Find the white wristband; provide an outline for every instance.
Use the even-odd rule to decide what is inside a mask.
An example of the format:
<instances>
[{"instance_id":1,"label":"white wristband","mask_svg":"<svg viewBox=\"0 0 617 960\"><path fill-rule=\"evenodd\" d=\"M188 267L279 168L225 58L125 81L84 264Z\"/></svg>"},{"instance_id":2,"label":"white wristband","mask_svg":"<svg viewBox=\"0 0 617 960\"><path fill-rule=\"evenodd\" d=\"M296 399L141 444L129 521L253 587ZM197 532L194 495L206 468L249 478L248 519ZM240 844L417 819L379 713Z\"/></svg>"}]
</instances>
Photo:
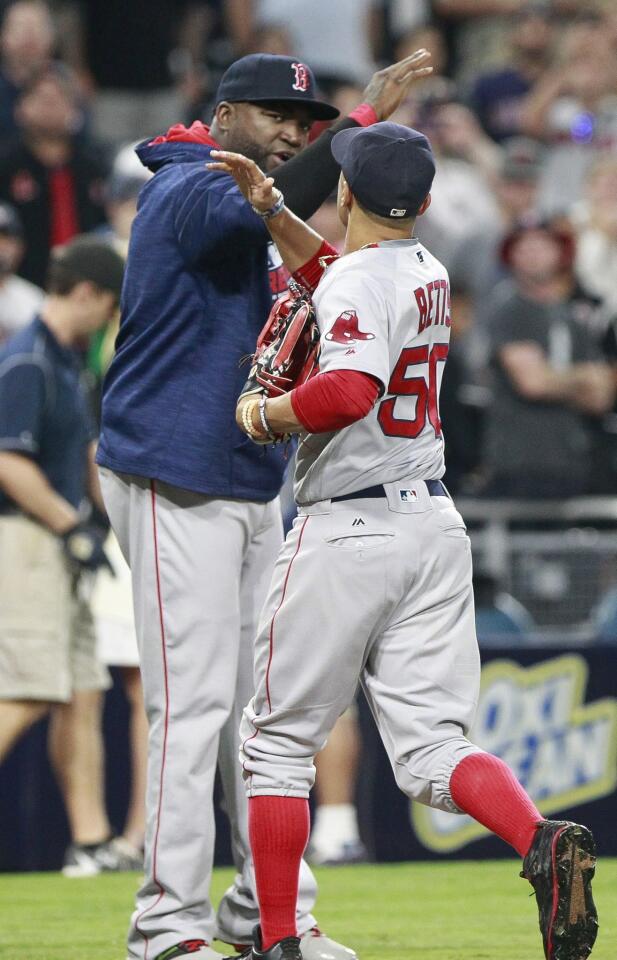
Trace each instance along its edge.
<instances>
[{"instance_id":1,"label":"white wristband","mask_svg":"<svg viewBox=\"0 0 617 960\"><path fill-rule=\"evenodd\" d=\"M267 419L265 407L267 399L264 394L260 399L258 404L259 410L259 414L262 427L266 435L271 441L276 442L277 438Z\"/></svg>"},{"instance_id":2,"label":"white wristband","mask_svg":"<svg viewBox=\"0 0 617 960\"><path fill-rule=\"evenodd\" d=\"M265 220L268 220L278 215L283 209L285 205L284 196L281 191L277 191L278 196L273 206L264 212L253 206L252 207L253 211L260 217Z\"/></svg>"}]
</instances>

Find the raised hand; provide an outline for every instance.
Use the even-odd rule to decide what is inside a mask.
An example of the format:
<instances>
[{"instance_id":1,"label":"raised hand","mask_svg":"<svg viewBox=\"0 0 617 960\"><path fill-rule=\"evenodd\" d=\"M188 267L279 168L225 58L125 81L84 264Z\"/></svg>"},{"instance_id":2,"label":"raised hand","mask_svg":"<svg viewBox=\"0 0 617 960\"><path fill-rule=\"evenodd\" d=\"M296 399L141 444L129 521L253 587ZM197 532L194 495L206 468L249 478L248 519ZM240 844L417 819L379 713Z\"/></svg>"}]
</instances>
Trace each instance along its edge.
<instances>
[{"instance_id":1,"label":"raised hand","mask_svg":"<svg viewBox=\"0 0 617 960\"><path fill-rule=\"evenodd\" d=\"M363 101L370 104L374 108L379 120L384 120L393 114L398 107L405 99L412 85L432 73L433 67L429 65L431 53L423 47L404 59L385 68L375 73L365 90L363 96Z\"/></svg>"},{"instance_id":2,"label":"raised hand","mask_svg":"<svg viewBox=\"0 0 617 960\"><path fill-rule=\"evenodd\" d=\"M210 162L206 164L207 169L225 172L231 175L235 180L244 196L254 208L263 212L270 210L275 204L279 198L280 192L274 185L273 177L267 177L255 162L241 154L222 150L211 150L211 156L218 159L214 162Z\"/></svg>"}]
</instances>

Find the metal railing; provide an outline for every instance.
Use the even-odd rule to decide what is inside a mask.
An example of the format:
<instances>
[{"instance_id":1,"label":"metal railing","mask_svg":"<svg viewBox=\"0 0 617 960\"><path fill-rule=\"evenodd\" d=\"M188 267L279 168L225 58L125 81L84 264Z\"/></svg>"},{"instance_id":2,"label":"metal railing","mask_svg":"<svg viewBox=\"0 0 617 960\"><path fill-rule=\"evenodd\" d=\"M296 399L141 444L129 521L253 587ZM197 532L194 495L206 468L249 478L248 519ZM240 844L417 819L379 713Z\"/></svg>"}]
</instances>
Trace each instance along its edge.
<instances>
[{"instance_id":1,"label":"metal railing","mask_svg":"<svg viewBox=\"0 0 617 960\"><path fill-rule=\"evenodd\" d=\"M520 604L533 620L534 628L527 638L529 642L577 644L593 642L602 630L598 619L602 602L615 596L617 609L617 496L580 498L561 501L483 500L457 497L457 505L467 524L472 543L475 570L494 579L502 590Z\"/></svg>"}]
</instances>

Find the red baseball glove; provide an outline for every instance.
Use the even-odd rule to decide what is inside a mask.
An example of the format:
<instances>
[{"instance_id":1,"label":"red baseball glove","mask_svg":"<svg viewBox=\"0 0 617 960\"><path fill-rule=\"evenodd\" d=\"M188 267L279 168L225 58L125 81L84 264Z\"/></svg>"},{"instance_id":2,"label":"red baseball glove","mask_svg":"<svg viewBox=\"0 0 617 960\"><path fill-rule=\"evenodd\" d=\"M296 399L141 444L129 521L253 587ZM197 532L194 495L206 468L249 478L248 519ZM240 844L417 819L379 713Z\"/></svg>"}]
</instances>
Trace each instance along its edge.
<instances>
[{"instance_id":1,"label":"red baseball glove","mask_svg":"<svg viewBox=\"0 0 617 960\"><path fill-rule=\"evenodd\" d=\"M311 297L299 286L291 280L289 292L274 305L257 341L256 350L252 358L249 376L240 396L252 393L264 393L270 398L282 395L306 382L317 370L320 344L320 336Z\"/></svg>"}]
</instances>

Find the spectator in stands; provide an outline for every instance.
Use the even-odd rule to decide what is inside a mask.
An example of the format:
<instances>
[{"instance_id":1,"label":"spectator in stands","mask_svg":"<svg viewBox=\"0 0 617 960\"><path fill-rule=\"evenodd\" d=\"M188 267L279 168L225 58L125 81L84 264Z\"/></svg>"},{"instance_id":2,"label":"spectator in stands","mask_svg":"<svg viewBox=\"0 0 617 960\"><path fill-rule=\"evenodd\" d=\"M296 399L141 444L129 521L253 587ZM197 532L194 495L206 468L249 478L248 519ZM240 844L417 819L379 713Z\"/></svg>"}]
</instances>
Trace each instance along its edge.
<instances>
[{"instance_id":1,"label":"spectator in stands","mask_svg":"<svg viewBox=\"0 0 617 960\"><path fill-rule=\"evenodd\" d=\"M602 300L609 314L613 317L617 316L617 154L607 154L596 162L590 173L583 198L573 209L572 217L577 233L577 252L575 268L580 283Z\"/></svg>"},{"instance_id":2,"label":"spectator in stands","mask_svg":"<svg viewBox=\"0 0 617 960\"><path fill-rule=\"evenodd\" d=\"M507 35L509 27L509 17L518 12L522 5L522 0L433 0L433 7L437 16L454 27L454 44L455 68L458 79L464 83L470 81L472 75L498 63L503 63L507 47Z\"/></svg>"},{"instance_id":3,"label":"spectator in stands","mask_svg":"<svg viewBox=\"0 0 617 960\"><path fill-rule=\"evenodd\" d=\"M610 35L606 30L602 16L587 12L578 22L569 28L563 46L561 60L555 68L541 76L522 107L521 124L525 134L546 141L548 149L541 187L541 205L546 216L567 213L572 205L582 194L585 180L591 166L602 152L617 150L617 62Z\"/></svg>"},{"instance_id":4,"label":"spectator in stands","mask_svg":"<svg viewBox=\"0 0 617 960\"><path fill-rule=\"evenodd\" d=\"M617 383L617 155L607 155L598 161L592 169L583 199L573 207L572 217L577 233L578 243L575 267L578 281L597 297L603 307L604 321L602 341L603 352L612 369ZM611 412L605 417L596 433L594 453L595 493L613 494L617 488L617 402Z\"/></svg>"},{"instance_id":5,"label":"spectator in stands","mask_svg":"<svg viewBox=\"0 0 617 960\"><path fill-rule=\"evenodd\" d=\"M4 8L0 33L0 134L4 137L10 136L16 132L15 107L20 93L38 73L50 66L54 42L54 29L48 5L42 0L17 0Z\"/></svg>"},{"instance_id":6,"label":"spectator in stands","mask_svg":"<svg viewBox=\"0 0 617 960\"><path fill-rule=\"evenodd\" d=\"M368 859L368 853L361 839L355 802L356 787L362 748L357 707L355 703L338 718L323 750L316 757L315 808L307 856L312 865L334 866L362 862Z\"/></svg>"},{"instance_id":7,"label":"spectator in stands","mask_svg":"<svg viewBox=\"0 0 617 960\"><path fill-rule=\"evenodd\" d=\"M104 205L106 222L93 232L96 237L104 239L126 260L132 224L137 212L138 195L143 185L153 175L140 162L135 152L136 143L130 143L121 148L115 156L111 172L104 189ZM91 338L88 354L88 368L92 378L92 391L93 407L98 424L100 409L100 395L103 377L112 359L119 327L119 311L111 322Z\"/></svg>"},{"instance_id":8,"label":"spectator in stands","mask_svg":"<svg viewBox=\"0 0 617 960\"><path fill-rule=\"evenodd\" d=\"M444 32L435 22L428 22L396 38L394 49L396 57L404 58L417 49L428 49L431 53L431 63L433 67L433 72L416 92L415 97L420 107L424 104L432 101L436 102L447 98L448 92L452 92L454 88L452 82L449 78L449 53Z\"/></svg>"},{"instance_id":9,"label":"spectator in stands","mask_svg":"<svg viewBox=\"0 0 617 960\"><path fill-rule=\"evenodd\" d=\"M110 529L103 547L114 571L102 569L97 575L91 602L97 640L97 657L104 666L115 668L121 679L122 688L129 708L128 724L130 761L130 791L126 816L121 837L117 838L114 846L133 862L136 869L142 866L145 831L145 805L148 731L139 666L139 657L134 623L132 590L130 570L122 554L116 538Z\"/></svg>"},{"instance_id":10,"label":"spectator in stands","mask_svg":"<svg viewBox=\"0 0 617 960\"><path fill-rule=\"evenodd\" d=\"M415 0L411 3L407 0L390 0L386 4L387 32L393 39L395 43L399 42L402 38L430 23L432 14L431 5L431 0ZM432 47L423 43L418 47L412 49L419 49L424 46L431 50L433 57L432 63L434 64L435 53Z\"/></svg>"},{"instance_id":11,"label":"spectator in stands","mask_svg":"<svg viewBox=\"0 0 617 960\"><path fill-rule=\"evenodd\" d=\"M396 36L395 41L395 56L402 59L418 49L428 49L431 53L431 63L433 67L433 73L430 79L448 74L448 50L443 32L435 22L427 22ZM422 92L426 91L426 82L422 88Z\"/></svg>"},{"instance_id":12,"label":"spectator in stands","mask_svg":"<svg viewBox=\"0 0 617 960\"><path fill-rule=\"evenodd\" d=\"M489 222L482 223L480 227L459 242L449 265L452 281L458 285L464 284L472 296L478 335L486 342L487 305L495 285L505 277L507 268L499 255L503 241L516 224L537 213L538 185L541 170L542 150L537 142L524 138L513 138L502 144L503 150L498 173L492 181L498 214Z\"/></svg>"},{"instance_id":13,"label":"spectator in stands","mask_svg":"<svg viewBox=\"0 0 617 960\"><path fill-rule=\"evenodd\" d=\"M19 271L23 277L40 286L45 282L50 249L56 245L65 243L78 233L88 231L105 221L103 187L108 167L99 149L80 136L74 135L80 116L77 93L69 74L56 66L38 75L21 93L16 110L20 136L0 149L0 198L9 202L17 208L23 222L26 251Z\"/></svg>"},{"instance_id":14,"label":"spectator in stands","mask_svg":"<svg viewBox=\"0 0 617 960\"><path fill-rule=\"evenodd\" d=\"M132 142L119 149L114 158L110 175L105 186L105 210L107 225L102 229L101 234L108 237L117 251L125 258L128 252L131 228L137 212L137 201L140 190L152 176L151 172L142 165L135 151L138 142Z\"/></svg>"},{"instance_id":15,"label":"spectator in stands","mask_svg":"<svg viewBox=\"0 0 617 960\"><path fill-rule=\"evenodd\" d=\"M9 337L30 322L39 308L43 299L43 290L14 274L24 255L23 229L20 219L15 209L10 204L0 203L0 345Z\"/></svg>"},{"instance_id":16,"label":"spectator in stands","mask_svg":"<svg viewBox=\"0 0 617 960\"><path fill-rule=\"evenodd\" d=\"M515 15L509 38L510 52L505 65L480 74L476 79L471 92L471 104L485 131L497 142L519 135L521 131L521 105L532 87L549 67L552 61L555 32L554 19L549 5L539 0L531 0Z\"/></svg>"},{"instance_id":17,"label":"spectator in stands","mask_svg":"<svg viewBox=\"0 0 617 960\"><path fill-rule=\"evenodd\" d=\"M584 494L590 488L590 457L594 436L586 418L602 416L614 402L614 375L602 356L592 325L581 322L585 310L592 312L594 304L575 284L572 266L574 254L573 236L554 224L538 222L517 228L506 240L502 253L512 272L513 287L501 289L493 302L490 339L494 381L493 397L487 411L484 462L489 477L487 492L495 496L523 498L563 498Z\"/></svg>"},{"instance_id":18,"label":"spectator in stands","mask_svg":"<svg viewBox=\"0 0 617 960\"><path fill-rule=\"evenodd\" d=\"M466 84L476 75L494 66L503 64L507 57L508 44L511 27L511 17L521 12L528 5L528 0L432 0L435 13L447 22L451 22L455 29L455 49L458 79ZM545 5L559 15L575 15L579 13L580 0L546 0Z\"/></svg>"},{"instance_id":19,"label":"spectator in stands","mask_svg":"<svg viewBox=\"0 0 617 960\"><path fill-rule=\"evenodd\" d=\"M94 132L101 140L115 145L154 134L173 125L183 114L187 97L198 99L196 91L202 85L201 63L212 19L208 16L209 8L219 6L218 0L92 0L81 2L72 1L73 15L64 45L66 57L93 95L92 107Z\"/></svg>"},{"instance_id":20,"label":"spectator in stands","mask_svg":"<svg viewBox=\"0 0 617 960\"><path fill-rule=\"evenodd\" d=\"M273 23L269 25L265 24L261 27L255 30L250 39L248 50L249 53L266 53L274 55L290 56L294 56L294 46L292 38L287 28L282 24Z\"/></svg>"},{"instance_id":21,"label":"spectator in stands","mask_svg":"<svg viewBox=\"0 0 617 960\"><path fill-rule=\"evenodd\" d=\"M79 238L55 252L50 269L48 293L38 316L3 347L0 360L0 761L34 722L50 711L49 752L64 798L73 841L64 866L69 876L120 868L124 859L112 840L104 805L101 722L101 693L109 684L107 671L97 662L91 612L79 582L107 562L95 526L80 521L79 507L86 496L102 510L102 500L94 464L94 436L76 362L76 344L109 321L119 299L124 261L104 242Z\"/></svg>"},{"instance_id":22,"label":"spectator in stands","mask_svg":"<svg viewBox=\"0 0 617 960\"><path fill-rule=\"evenodd\" d=\"M228 17L236 52L239 56L252 48L252 37L256 29L267 27L283 27L290 35L295 56L310 64L321 86L329 90L331 86L350 81L365 84L375 69L371 42L373 19L382 5L382 0L315 0L308 5L305 0L227 0Z\"/></svg>"},{"instance_id":23,"label":"spectator in stands","mask_svg":"<svg viewBox=\"0 0 617 960\"><path fill-rule=\"evenodd\" d=\"M431 192L432 204L416 230L419 237L448 268L459 244L484 229L489 229L498 217L498 210L491 184L501 162L501 150L484 132L472 112L465 106L450 99L425 103L416 124L430 139L437 158L437 171Z\"/></svg>"}]
</instances>

